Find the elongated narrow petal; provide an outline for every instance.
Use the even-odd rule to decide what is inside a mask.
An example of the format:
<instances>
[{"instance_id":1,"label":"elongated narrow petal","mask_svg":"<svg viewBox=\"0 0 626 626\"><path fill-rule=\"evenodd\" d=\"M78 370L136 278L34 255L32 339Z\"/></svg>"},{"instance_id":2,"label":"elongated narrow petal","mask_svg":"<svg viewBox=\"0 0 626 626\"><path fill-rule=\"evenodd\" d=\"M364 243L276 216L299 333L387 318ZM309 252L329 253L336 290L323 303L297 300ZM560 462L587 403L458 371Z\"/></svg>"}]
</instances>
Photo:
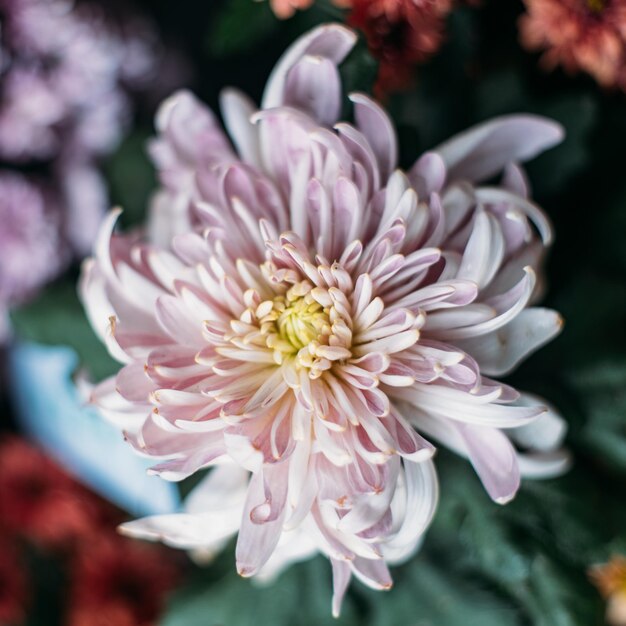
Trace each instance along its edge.
<instances>
[{"instance_id":1,"label":"elongated narrow petal","mask_svg":"<svg viewBox=\"0 0 626 626\"><path fill-rule=\"evenodd\" d=\"M511 162L529 160L541 152L561 142L564 136L563 128L555 122L537 116L525 115L518 115L499 118L477 126L439 146L436 151L445 162L448 174L448 181L456 179L465 179L471 181L480 181L486 179L500 171Z\"/></svg>"}]
</instances>

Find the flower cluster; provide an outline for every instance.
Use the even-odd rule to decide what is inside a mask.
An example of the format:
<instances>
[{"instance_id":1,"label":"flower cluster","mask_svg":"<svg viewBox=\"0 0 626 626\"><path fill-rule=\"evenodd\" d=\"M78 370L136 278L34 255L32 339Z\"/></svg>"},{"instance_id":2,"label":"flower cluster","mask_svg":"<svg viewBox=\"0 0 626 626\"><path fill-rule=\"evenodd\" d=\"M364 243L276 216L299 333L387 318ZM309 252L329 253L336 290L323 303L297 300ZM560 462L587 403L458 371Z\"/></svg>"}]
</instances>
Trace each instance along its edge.
<instances>
[{"instance_id":1,"label":"flower cluster","mask_svg":"<svg viewBox=\"0 0 626 626\"><path fill-rule=\"evenodd\" d=\"M179 579L179 569L163 551L121 538L114 529L124 518L121 513L81 486L36 448L24 440L14 437L0 441L0 582L0 623L12 626L24 623L35 586L28 583L32 574L28 569L22 547L28 545L63 560L69 575L69 590L63 593L66 606L66 625L75 626L115 624L121 626L144 626L153 622L160 612L166 595Z\"/></svg>"},{"instance_id":2,"label":"flower cluster","mask_svg":"<svg viewBox=\"0 0 626 626\"><path fill-rule=\"evenodd\" d=\"M151 27L143 22L130 20L124 28L115 24L96 6L85 3L75 6L68 0L0 0L2 31L0 47L0 218L5 226L0 247L0 318L4 318L8 306L20 303L59 271L73 255L84 256L92 246L99 222L108 205L105 183L98 169L98 158L111 152L117 145L130 120L132 105L129 91L146 87L156 78L157 62L161 60ZM11 219L21 213L14 226Z\"/></svg>"},{"instance_id":3,"label":"flower cluster","mask_svg":"<svg viewBox=\"0 0 626 626\"><path fill-rule=\"evenodd\" d=\"M383 94L405 88L412 80L415 65L425 62L438 51L444 40L446 19L452 8L452 0L352 0L348 22L364 32L371 52L380 62L379 72L376 88L378 93Z\"/></svg>"},{"instance_id":4,"label":"flower cluster","mask_svg":"<svg viewBox=\"0 0 626 626\"><path fill-rule=\"evenodd\" d=\"M523 45L528 49L543 51L542 62L548 70L560 65L570 73L581 70L590 74L603 86L626 89L626 3L621 0L524 0L528 11L520 19L520 34Z\"/></svg>"},{"instance_id":5,"label":"flower cluster","mask_svg":"<svg viewBox=\"0 0 626 626\"><path fill-rule=\"evenodd\" d=\"M214 115L188 92L177 93L164 103L157 118L158 136L149 149L162 179L146 241L113 233L117 212L104 223L93 258L85 263L80 289L92 324L124 368L95 388L93 397L105 416L124 429L128 440L139 452L160 459L151 470L166 479L180 480L203 468L214 467L189 497L184 513L148 518L123 525L127 534L163 540L172 545L212 553L237 531L236 566L243 576L270 576L290 562L320 552L330 557L334 574L333 612L337 613L352 573L374 589L392 586L387 564L408 558L416 549L436 509L438 488L429 437L469 458L493 500L504 504L516 494L522 474L548 477L567 465L562 419L536 399L488 377L503 375L560 331L562 321L555 311L530 306L539 294L542 259L552 236L547 218L531 200L521 162L561 141L561 127L534 115L499 118L473 129L420 157L406 172L397 168L397 138L387 114L365 94L350 94L355 122L341 121L342 91L338 67L356 41L352 30L328 24L297 40L279 61L268 82L260 110L241 93L229 89L222 96L222 115L231 140L222 132ZM504 172L501 183L484 183Z\"/></svg>"}]
</instances>

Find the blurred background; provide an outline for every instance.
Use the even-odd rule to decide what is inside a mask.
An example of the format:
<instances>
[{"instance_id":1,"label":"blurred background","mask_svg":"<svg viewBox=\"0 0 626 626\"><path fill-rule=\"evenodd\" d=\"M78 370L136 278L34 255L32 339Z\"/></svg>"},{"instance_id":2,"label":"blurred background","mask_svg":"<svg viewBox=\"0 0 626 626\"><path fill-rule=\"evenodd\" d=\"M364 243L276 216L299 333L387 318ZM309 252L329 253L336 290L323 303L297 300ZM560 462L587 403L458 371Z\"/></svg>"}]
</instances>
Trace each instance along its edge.
<instances>
[{"instance_id":1,"label":"blurred background","mask_svg":"<svg viewBox=\"0 0 626 626\"><path fill-rule=\"evenodd\" d=\"M472 2L429 0L427 11L413 16L410 0L356 0L345 10L322 0L286 19L278 19L267 2L248 0L108 1L0 0L0 624L38 626L211 626L361 624L379 626L583 626L626 623L626 9L620 0L487 0ZM124 206L123 223L128 229L143 222L156 182L146 150L158 104L175 89L188 87L215 110L220 89L233 84L259 101L269 70L289 43L312 26L332 20L347 21L361 32L360 43L341 68L346 90L374 91L388 108L399 132L402 165L412 164L418 154L475 123L504 113L529 112L550 116L565 125L567 141L529 165L534 196L554 222L557 238L548 263L547 305L563 312L566 331L510 377L515 385L548 398L569 421L574 468L560 480L526 483L515 501L504 508L492 503L462 461L438 452L443 500L422 552L394 572L394 591L378 595L354 583L338 622L330 617L330 566L321 559L292 567L268 590L236 576L232 545L207 568L195 563L183 553L119 537L115 526L129 517L176 510L189 484L174 485L146 475L146 464L86 405L87 387L118 369L89 327L75 292L80 262L90 251L99 222L109 206ZM578 47L564 48L559 31L578 32ZM380 2L398 5L394 18L381 17Z\"/></svg>"}]
</instances>

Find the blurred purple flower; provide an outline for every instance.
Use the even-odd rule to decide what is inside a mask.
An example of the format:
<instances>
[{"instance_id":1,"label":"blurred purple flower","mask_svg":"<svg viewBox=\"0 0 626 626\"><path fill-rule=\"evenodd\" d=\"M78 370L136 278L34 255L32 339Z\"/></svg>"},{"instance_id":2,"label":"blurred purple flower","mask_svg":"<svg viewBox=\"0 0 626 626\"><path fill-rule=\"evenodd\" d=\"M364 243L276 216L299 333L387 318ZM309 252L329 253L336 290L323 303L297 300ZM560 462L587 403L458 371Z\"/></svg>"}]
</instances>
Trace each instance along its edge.
<instances>
[{"instance_id":1,"label":"blurred purple flower","mask_svg":"<svg viewBox=\"0 0 626 626\"><path fill-rule=\"evenodd\" d=\"M96 4L71 2L67 0L0 0L0 11L3 17L0 45L0 154L5 170L35 166L40 180L45 184L45 194L40 182L30 182L22 175L2 174L2 215L11 210L20 214L15 225L6 220L0 240L11 244L1 250L0 305L3 309L24 299L57 274L72 256L82 257L91 247L99 223L109 203L105 181L98 170L98 160L116 148L128 127L133 113L133 96L140 93L151 98L151 89L159 96L162 89L177 86L179 79L169 80L172 58L181 67L177 59L167 54L150 22L127 14L117 20ZM23 197L19 212L15 207L18 188ZM187 76L183 66L180 77Z\"/></svg>"},{"instance_id":2,"label":"blurred purple flower","mask_svg":"<svg viewBox=\"0 0 626 626\"><path fill-rule=\"evenodd\" d=\"M2 327L6 330L5 324L7 307L23 301L57 273L65 260L62 255L59 237L58 213L54 207L54 200L44 188L21 175L10 172L0 172L0 259L0 321L0 338L3 334Z\"/></svg>"},{"instance_id":3,"label":"blurred purple flower","mask_svg":"<svg viewBox=\"0 0 626 626\"><path fill-rule=\"evenodd\" d=\"M127 122L130 103L120 84L126 48L124 40L107 25L93 6L85 5L75 8L71 3L60 1L45 2L40 0L0 0L5 16L3 44L8 61L4 76L5 94L0 105L0 125L6 132L0 133L0 154L6 159L21 161L56 157L59 152L83 150L86 156L109 151L116 145Z\"/></svg>"}]
</instances>

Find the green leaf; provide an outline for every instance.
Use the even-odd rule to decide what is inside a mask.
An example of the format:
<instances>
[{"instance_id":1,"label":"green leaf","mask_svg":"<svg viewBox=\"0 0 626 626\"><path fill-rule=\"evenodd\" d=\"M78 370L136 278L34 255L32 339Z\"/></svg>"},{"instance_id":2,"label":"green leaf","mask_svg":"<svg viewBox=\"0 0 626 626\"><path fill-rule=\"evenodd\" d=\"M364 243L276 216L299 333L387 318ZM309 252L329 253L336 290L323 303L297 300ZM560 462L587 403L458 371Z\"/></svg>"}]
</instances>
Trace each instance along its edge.
<instances>
[{"instance_id":1,"label":"green leaf","mask_svg":"<svg viewBox=\"0 0 626 626\"><path fill-rule=\"evenodd\" d=\"M587 420L577 439L580 444L588 448L600 458L603 464L609 464L622 473L626 474L626 359L614 358L609 360L593 362L587 367L578 369L569 375L570 382L579 392Z\"/></svg>"},{"instance_id":2,"label":"green leaf","mask_svg":"<svg viewBox=\"0 0 626 626\"><path fill-rule=\"evenodd\" d=\"M277 30L279 23L272 12L268 0L227 0L217 17L213 27L210 32L207 44L209 52L216 57L222 57L246 52L260 42L268 38Z\"/></svg>"},{"instance_id":3,"label":"green leaf","mask_svg":"<svg viewBox=\"0 0 626 626\"><path fill-rule=\"evenodd\" d=\"M142 223L145 218L150 196L156 185L155 171L147 156L146 145L152 133L145 130L136 130L128 136L112 156L108 159L105 169L106 176L109 183L112 206L119 206L123 208L122 221L124 225L129 226Z\"/></svg>"},{"instance_id":4,"label":"green leaf","mask_svg":"<svg viewBox=\"0 0 626 626\"><path fill-rule=\"evenodd\" d=\"M559 481L538 482L526 481L516 499L504 507L491 502L467 463L444 453L439 458L442 499L439 511L426 543L443 554L439 561L447 564L446 571L470 579L479 576L509 598L509 604L525 615L534 626L579 626L596 624L599 604L597 594L586 579L586 570L598 555L604 554L602 547L611 537L609 515L601 508L594 483L582 469Z\"/></svg>"},{"instance_id":5,"label":"green leaf","mask_svg":"<svg viewBox=\"0 0 626 626\"><path fill-rule=\"evenodd\" d=\"M430 553L428 557L419 556L406 566L393 572L395 584L391 590L383 595L379 592L368 592L368 598L371 602L372 616L371 621L367 621L368 626L395 626L399 625L424 626L521 626L522 622L519 614L513 606L492 590L489 590L485 579L475 575L463 575L447 564L438 562L438 555Z\"/></svg>"},{"instance_id":6,"label":"green leaf","mask_svg":"<svg viewBox=\"0 0 626 626\"><path fill-rule=\"evenodd\" d=\"M572 579L571 573L559 568L555 563L544 556L538 556L533 562L527 584L514 587L511 591L525 607L532 621L533 626L591 626L595 624L599 626L602 622L599 602L589 602L586 597L590 594L580 593L581 589Z\"/></svg>"},{"instance_id":7,"label":"green leaf","mask_svg":"<svg viewBox=\"0 0 626 626\"><path fill-rule=\"evenodd\" d=\"M201 574L196 581L176 593L161 622L161 626L257 626L261 623L276 626L355 626L359 623L354 606L347 597L339 620L334 619L331 614L331 570L327 561L320 557L311 561L293 566L272 585L262 585L252 580L240 578L234 571L234 567L220 579L209 585Z\"/></svg>"},{"instance_id":8,"label":"green leaf","mask_svg":"<svg viewBox=\"0 0 626 626\"><path fill-rule=\"evenodd\" d=\"M95 380L101 380L117 371L120 367L109 355L105 348L90 326L76 292L76 286L67 279L54 284L40 294L38 298L27 305L13 311L11 315L14 327L19 337L34 342L44 344L70 346L78 353L81 363Z\"/></svg>"}]
</instances>

